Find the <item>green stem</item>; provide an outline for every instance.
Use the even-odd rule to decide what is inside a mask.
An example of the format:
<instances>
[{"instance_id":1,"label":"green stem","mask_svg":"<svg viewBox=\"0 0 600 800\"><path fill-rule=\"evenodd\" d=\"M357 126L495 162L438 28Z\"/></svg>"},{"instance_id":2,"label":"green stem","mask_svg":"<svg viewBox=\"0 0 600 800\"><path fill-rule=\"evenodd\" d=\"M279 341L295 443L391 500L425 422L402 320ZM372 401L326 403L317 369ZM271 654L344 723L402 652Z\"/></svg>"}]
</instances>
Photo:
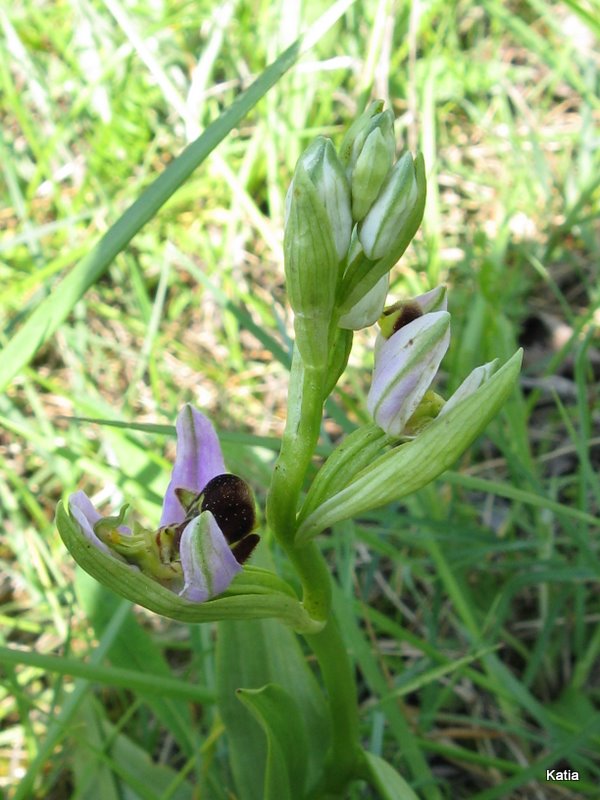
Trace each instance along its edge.
<instances>
[{"instance_id":1,"label":"green stem","mask_svg":"<svg viewBox=\"0 0 600 800\"><path fill-rule=\"evenodd\" d=\"M352 665L335 616L331 615L325 628L317 634L304 635L306 640L317 657L328 697L332 729L331 747L327 757L324 776L313 796L320 798L328 794L344 796L344 790L349 781L355 777L360 753L359 734L358 700Z\"/></svg>"},{"instance_id":2,"label":"green stem","mask_svg":"<svg viewBox=\"0 0 600 800\"><path fill-rule=\"evenodd\" d=\"M282 543L288 557L295 568L302 583L303 589L303 605L306 611L312 619L322 622L326 622L329 616L331 605L331 587L329 570L323 557L314 541L302 547Z\"/></svg>"},{"instance_id":3,"label":"green stem","mask_svg":"<svg viewBox=\"0 0 600 800\"><path fill-rule=\"evenodd\" d=\"M304 606L314 619L326 622L330 607L330 591L329 574L323 558L314 544L297 547L294 542L298 502L305 477L319 437L323 403L323 373L317 369L305 367L296 348L293 357L288 396L288 416L279 457L275 466L267 503L267 518L269 526L293 564L302 582Z\"/></svg>"},{"instance_id":4,"label":"green stem","mask_svg":"<svg viewBox=\"0 0 600 800\"><path fill-rule=\"evenodd\" d=\"M267 518L271 528L280 542L293 542L296 526L296 512L301 488L319 437L323 403L323 372L304 365L296 347L293 356L288 393L288 414L279 456L276 463L267 502Z\"/></svg>"},{"instance_id":5,"label":"green stem","mask_svg":"<svg viewBox=\"0 0 600 800\"><path fill-rule=\"evenodd\" d=\"M267 501L267 520L272 531L294 566L302 582L304 608L312 618L325 623L320 633L302 633L317 657L329 703L331 723L331 743L322 780L316 790L315 798L336 797L343 798L345 787L356 773L356 765L360 753L357 691L351 662L335 618L331 615L331 578L324 558L314 542L299 546L295 543L297 509L304 480L318 441L323 413L324 391L328 371L304 365L298 351L294 349L288 396L288 418ZM347 360L347 344L343 354Z\"/></svg>"},{"instance_id":6,"label":"green stem","mask_svg":"<svg viewBox=\"0 0 600 800\"><path fill-rule=\"evenodd\" d=\"M325 560L314 542L299 546L295 543L296 519L300 493L319 437L322 415L327 371L305 366L296 348L292 364L288 396L288 416L279 457L276 464L267 501L267 516L268 524L296 570L302 582L304 607L312 618L326 623L321 631L313 634L303 633L307 642L316 655L329 701L332 737L323 777L316 791L315 798L342 797L346 785L354 777L359 753L359 728L357 694L352 665L335 618L331 614L331 578Z\"/></svg>"}]
</instances>

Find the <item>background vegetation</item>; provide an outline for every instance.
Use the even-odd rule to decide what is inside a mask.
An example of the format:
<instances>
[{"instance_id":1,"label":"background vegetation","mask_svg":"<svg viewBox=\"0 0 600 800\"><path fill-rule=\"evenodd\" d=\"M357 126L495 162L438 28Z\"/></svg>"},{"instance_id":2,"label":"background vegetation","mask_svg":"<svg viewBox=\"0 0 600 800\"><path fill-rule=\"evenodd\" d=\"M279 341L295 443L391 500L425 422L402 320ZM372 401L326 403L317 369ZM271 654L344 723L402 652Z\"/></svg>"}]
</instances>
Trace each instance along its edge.
<instances>
[{"instance_id":1,"label":"background vegetation","mask_svg":"<svg viewBox=\"0 0 600 800\"><path fill-rule=\"evenodd\" d=\"M291 323L282 277L282 222L285 193L297 156L312 136L323 132L339 144L342 130L371 96L386 98L396 112L399 147L423 150L429 173L429 198L422 231L392 276L392 297L417 293L445 280L450 286L453 340L442 370L442 391L450 392L475 365L525 346L526 362L519 393L455 470L405 502L339 526L320 542L339 580L336 600L361 683L363 741L398 766L423 798L598 798L600 734L599 466L599 162L600 10L596 0L506 2L358 0L268 94L128 246L0 395L0 639L0 786L8 798L145 798L232 798L225 732L214 705L214 630L167 622L120 601L76 571L53 526L55 503L79 486L108 510L128 498L150 520L156 519L175 444L169 429L139 432L128 423L171 424L181 403L191 400L212 417L222 434L228 466L250 482L262 504L284 416ZM5 345L123 211L174 157L329 6L321 0L270 2L22 0L1 10L0 83L2 206L0 213L0 317ZM328 409L322 450L365 419L374 330L357 335L350 366ZM546 783L546 768L579 770L579 783ZM69 420L72 416L126 422L126 429Z\"/></svg>"}]
</instances>

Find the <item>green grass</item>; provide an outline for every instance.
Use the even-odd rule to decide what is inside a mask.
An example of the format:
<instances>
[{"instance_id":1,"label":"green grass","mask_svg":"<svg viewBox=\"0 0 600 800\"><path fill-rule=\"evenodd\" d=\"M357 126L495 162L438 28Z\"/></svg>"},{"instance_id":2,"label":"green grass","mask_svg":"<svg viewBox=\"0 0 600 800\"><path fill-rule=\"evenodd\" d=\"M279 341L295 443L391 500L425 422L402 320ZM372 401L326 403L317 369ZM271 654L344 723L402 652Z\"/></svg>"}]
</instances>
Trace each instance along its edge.
<instances>
[{"instance_id":1,"label":"green grass","mask_svg":"<svg viewBox=\"0 0 600 800\"><path fill-rule=\"evenodd\" d=\"M143 517L156 519L174 449L169 427L183 401L192 401L209 414L222 434L227 467L249 480L262 505L284 419L291 325L283 281L282 232L285 194L297 157L310 138L323 132L339 144L343 129L372 94L392 101L400 144L424 151L429 177L428 204L421 233L392 274L392 296L415 294L445 280L450 286L453 339L442 370L442 391L450 392L475 365L526 346L521 390L454 470L407 501L337 526L319 541L337 576L336 606L360 676L362 740L372 751L389 759L425 800L596 798L600 782L599 593L600 422L598 417L600 209L598 7L596 0L414 4L354 1L330 30L318 23L313 45L293 67L294 51L269 73L264 70L328 9L329 3L174 2L161 4L108 2L36 3L26 0L0 11L1 208L0 213L0 517L0 791L13 800L232 797L224 726L216 710L213 629L169 622L128 606L76 571L53 526L56 503L79 487L113 510L126 496ZM329 406L321 452L344 431L365 420L373 330L358 334L350 365ZM101 239L127 208L138 234ZM578 769L580 783L546 784L546 768ZM244 95L239 116L227 109L258 78L256 106ZM125 428L65 419L72 416L134 424ZM161 695L148 692L149 676L155 676Z\"/></svg>"}]
</instances>

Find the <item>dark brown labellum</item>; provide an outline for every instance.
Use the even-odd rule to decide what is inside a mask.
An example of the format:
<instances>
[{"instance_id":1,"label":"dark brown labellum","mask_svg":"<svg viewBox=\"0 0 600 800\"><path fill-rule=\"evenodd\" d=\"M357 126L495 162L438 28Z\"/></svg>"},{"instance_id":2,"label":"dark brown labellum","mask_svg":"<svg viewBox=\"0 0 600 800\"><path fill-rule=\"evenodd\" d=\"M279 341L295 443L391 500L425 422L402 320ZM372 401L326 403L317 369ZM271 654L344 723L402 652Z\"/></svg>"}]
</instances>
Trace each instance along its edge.
<instances>
[{"instance_id":1,"label":"dark brown labellum","mask_svg":"<svg viewBox=\"0 0 600 800\"><path fill-rule=\"evenodd\" d=\"M254 503L251 491L247 484L238 476L231 474L223 474L215 477L207 484L202 493L202 511L210 510L230 545L239 541L251 532L255 524L255 516Z\"/></svg>"},{"instance_id":2,"label":"dark brown labellum","mask_svg":"<svg viewBox=\"0 0 600 800\"><path fill-rule=\"evenodd\" d=\"M423 316L423 312L418 303L410 301L404 301L396 305L400 307L392 307L398 315L393 324L393 332L396 332L418 318Z\"/></svg>"},{"instance_id":3,"label":"dark brown labellum","mask_svg":"<svg viewBox=\"0 0 600 800\"><path fill-rule=\"evenodd\" d=\"M256 534L250 534L231 547L232 552L239 564L244 564L254 550L261 538Z\"/></svg>"}]
</instances>

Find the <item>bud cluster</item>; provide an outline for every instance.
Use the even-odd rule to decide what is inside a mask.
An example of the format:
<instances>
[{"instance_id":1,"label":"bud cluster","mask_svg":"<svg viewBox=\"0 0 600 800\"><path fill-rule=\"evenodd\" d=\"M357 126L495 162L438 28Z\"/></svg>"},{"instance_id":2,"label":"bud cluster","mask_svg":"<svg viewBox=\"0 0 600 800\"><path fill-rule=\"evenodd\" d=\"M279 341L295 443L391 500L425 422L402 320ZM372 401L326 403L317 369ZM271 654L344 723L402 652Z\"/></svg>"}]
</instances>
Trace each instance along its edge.
<instances>
[{"instance_id":1,"label":"bud cluster","mask_svg":"<svg viewBox=\"0 0 600 800\"><path fill-rule=\"evenodd\" d=\"M383 111L383 102L375 101L350 127L337 154L331 140L319 136L300 157L287 197L284 242L285 270L290 301L295 314L296 343L304 364L326 370L338 327L354 330L373 324L382 313L389 283L389 271L407 247L421 221L425 198L425 182L422 160L406 152L394 164L396 145L392 110Z\"/></svg>"}]
</instances>

